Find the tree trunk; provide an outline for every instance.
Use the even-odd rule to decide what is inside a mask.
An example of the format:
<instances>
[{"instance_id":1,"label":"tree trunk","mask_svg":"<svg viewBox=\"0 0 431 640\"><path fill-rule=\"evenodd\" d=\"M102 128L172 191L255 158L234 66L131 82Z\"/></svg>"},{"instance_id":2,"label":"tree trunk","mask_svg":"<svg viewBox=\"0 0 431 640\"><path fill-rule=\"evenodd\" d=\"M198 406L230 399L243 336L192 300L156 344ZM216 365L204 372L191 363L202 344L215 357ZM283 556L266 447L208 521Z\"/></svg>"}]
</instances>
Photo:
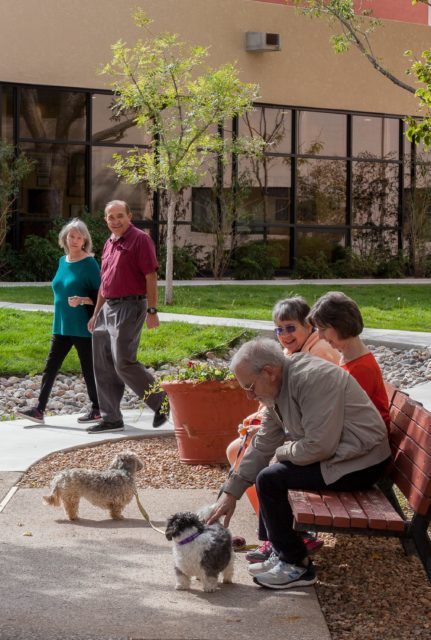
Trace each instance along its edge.
<instances>
[{"instance_id":1,"label":"tree trunk","mask_svg":"<svg viewBox=\"0 0 431 640\"><path fill-rule=\"evenodd\" d=\"M174 240L174 225L176 206L178 198L178 193L171 191L169 194L169 200L167 218L166 252L166 263L165 286L165 305L169 305L173 304L173 262Z\"/></svg>"}]
</instances>

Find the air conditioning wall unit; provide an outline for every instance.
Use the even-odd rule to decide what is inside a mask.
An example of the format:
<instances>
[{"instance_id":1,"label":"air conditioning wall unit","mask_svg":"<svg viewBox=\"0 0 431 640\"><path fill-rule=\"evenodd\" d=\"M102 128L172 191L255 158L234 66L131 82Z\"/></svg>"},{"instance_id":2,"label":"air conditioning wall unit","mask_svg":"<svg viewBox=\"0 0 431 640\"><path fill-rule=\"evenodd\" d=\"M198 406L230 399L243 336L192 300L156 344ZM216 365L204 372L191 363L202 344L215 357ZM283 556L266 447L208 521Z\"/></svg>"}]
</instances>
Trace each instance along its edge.
<instances>
[{"instance_id":1,"label":"air conditioning wall unit","mask_svg":"<svg viewBox=\"0 0 431 640\"><path fill-rule=\"evenodd\" d=\"M281 43L280 34L276 33L256 32L246 32L245 37L245 47L246 51L254 52L277 51L281 51Z\"/></svg>"}]
</instances>

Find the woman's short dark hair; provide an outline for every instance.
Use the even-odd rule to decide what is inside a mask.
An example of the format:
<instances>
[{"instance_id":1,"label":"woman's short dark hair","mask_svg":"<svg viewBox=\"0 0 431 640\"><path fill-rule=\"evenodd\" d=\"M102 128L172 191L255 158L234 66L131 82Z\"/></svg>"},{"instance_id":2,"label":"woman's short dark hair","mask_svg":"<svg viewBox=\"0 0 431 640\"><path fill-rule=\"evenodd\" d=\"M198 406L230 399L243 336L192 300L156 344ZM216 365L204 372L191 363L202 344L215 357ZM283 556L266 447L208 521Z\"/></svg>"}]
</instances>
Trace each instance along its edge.
<instances>
[{"instance_id":1,"label":"woman's short dark hair","mask_svg":"<svg viewBox=\"0 0 431 640\"><path fill-rule=\"evenodd\" d=\"M358 306L356 302L341 292L328 292L316 301L311 310L308 316L308 320L313 326L324 328L330 327L334 328L342 339L359 336L363 329L363 320Z\"/></svg>"},{"instance_id":2,"label":"woman's short dark hair","mask_svg":"<svg viewBox=\"0 0 431 640\"><path fill-rule=\"evenodd\" d=\"M297 321L304 325L306 324L308 315L310 308L305 299L300 296L296 296L278 301L275 305L272 312L272 318L274 322L290 320Z\"/></svg>"}]
</instances>

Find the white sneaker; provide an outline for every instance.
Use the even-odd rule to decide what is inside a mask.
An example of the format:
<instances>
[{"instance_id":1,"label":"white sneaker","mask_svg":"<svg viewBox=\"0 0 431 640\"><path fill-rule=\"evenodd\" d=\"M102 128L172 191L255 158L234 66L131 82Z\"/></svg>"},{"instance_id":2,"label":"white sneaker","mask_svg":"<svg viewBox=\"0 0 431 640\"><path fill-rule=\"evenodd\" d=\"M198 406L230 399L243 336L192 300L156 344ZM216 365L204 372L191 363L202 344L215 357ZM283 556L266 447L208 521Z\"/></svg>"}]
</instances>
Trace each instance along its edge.
<instances>
[{"instance_id":1,"label":"white sneaker","mask_svg":"<svg viewBox=\"0 0 431 640\"><path fill-rule=\"evenodd\" d=\"M303 586L312 586L317 580L314 567L309 559L307 566L295 565L279 561L276 565L266 572L254 576L253 581L260 586L273 589L285 589Z\"/></svg>"},{"instance_id":2,"label":"white sneaker","mask_svg":"<svg viewBox=\"0 0 431 640\"><path fill-rule=\"evenodd\" d=\"M253 576L264 573L276 566L279 561L278 555L273 551L267 560L263 562L257 563L253 563L248 565L248 570L249 574Z\"/></svg>"}]
</instances>

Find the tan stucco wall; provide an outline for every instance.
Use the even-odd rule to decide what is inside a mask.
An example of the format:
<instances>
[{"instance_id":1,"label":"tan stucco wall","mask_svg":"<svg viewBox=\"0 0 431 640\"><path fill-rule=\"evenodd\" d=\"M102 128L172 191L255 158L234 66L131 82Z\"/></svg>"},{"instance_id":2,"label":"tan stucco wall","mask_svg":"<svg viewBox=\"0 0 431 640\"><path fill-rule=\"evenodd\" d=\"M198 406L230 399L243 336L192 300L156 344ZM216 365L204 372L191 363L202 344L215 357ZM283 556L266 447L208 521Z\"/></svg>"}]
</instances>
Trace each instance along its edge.
<instances>
[{"instance_id":1,"label":"tan stucco wall","mask_svg":"<svg viewBox=\"0 0 431 640\"><path fill-rule=\"evenodd\" d=\"M155 32L167 30L176 32L191 43L211 46L211 64L215 66L224 62L236 60L243 80L260 83L262 102L404 114L416 112L417 99L381 77L355 50L339 57L333 53L328 42L330 28L324 22L298 16L292 8L247 0L139 0L135 3L127 0L0 0L0 81L92 88L108 88L105 78L97 75L96 68L110 59L110 44L121 38L132 44L138 33L130 18L131 9L139 4L155 21L152 28ZM388 21L373 39L376 50L393 72L403 77L407 62L401 52L412 47L419 52L429 46L430 27ZM274 53L247 53L244 49L244 31L280 32L282 40L282 51Z\"/></svg>"}]
</instances>

